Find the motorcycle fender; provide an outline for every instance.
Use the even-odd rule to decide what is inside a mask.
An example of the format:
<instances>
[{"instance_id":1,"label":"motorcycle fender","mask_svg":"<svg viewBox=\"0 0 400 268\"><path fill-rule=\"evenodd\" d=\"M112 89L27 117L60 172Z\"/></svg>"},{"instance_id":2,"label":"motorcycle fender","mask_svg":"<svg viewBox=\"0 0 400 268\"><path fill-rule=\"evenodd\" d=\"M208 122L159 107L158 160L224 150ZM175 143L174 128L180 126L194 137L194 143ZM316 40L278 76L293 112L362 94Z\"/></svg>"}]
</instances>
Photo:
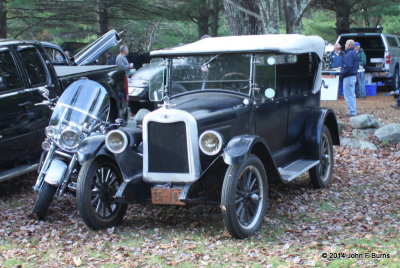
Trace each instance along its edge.
<instances>
[{"instance_id":1,"label":"motorcycle fender","mask_svg":"<svg viewBox=\"0 0 400 268\"><path fill-rule=\"evenodd\" d=\"M95 157L98 153L105 143L105 135L94 135L86 138L82 141L78 149L77 153L77 157L78 161L81 165Z\"/></svg>"},{"instance_id":2,"label":"motorcycle fender","mask_svg":"<svg viewBox=\"0 0 400 268\"><path fill-rule=\"evenodd\" d=\"M58 159L53 159L46 173L46 175L44 181L51 185L59 187L58 186L62 184L61 183L67 169L67 164L62 161Z\"/></svg>"}]
</instances>

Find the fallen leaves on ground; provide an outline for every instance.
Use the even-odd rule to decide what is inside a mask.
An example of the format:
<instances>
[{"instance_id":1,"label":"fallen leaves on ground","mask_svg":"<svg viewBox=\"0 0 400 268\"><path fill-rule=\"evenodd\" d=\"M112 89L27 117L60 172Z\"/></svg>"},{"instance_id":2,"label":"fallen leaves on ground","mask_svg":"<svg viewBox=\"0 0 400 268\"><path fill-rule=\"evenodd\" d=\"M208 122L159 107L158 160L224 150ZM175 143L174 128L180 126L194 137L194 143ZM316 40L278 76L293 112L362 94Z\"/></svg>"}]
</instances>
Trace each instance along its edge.
<instances>
[{"instance_id":1,"label":"fallen leaves on ground","mask_svg":"<svg viewBox=\"0 0 400 268\"><path fill-rule=\"evenodd\" d=\"M399 262L400 200L400 145L382 145L376 139L370 138L380 149L372 151L341 147L335 147L335 167L332 185L326 189L313 190L307 175L287 184L272 184L269 191L270 209L260 233L246 240L235 240L224 230L219 208L197 207L172 207L131 205L121 226L99 231L90 231L79 218L74 196L66 196L60 201L54 202L45 221L34 220L29 217L36 195L31 188L35 179L34 173L0 185L0 267L97 267L113 263L117 267L135 267L184 266L203 267L210 266L249 267L255 265L266 267L306 267L336 265L360 267L394 265ZM359 111L375 114L385 123L400 122L400 112L390 107L393 101L391 97L379 96L358 102ZM390 254L390 258L368 258L336 259L323 258L321 253L363 253ZM324 102L323 106L334 107L338 112L339 116L345 114L345 104L342 99L335 102ZM351 136L351 130L349 125L342 135Z\"/></svg>"}]
</instances>

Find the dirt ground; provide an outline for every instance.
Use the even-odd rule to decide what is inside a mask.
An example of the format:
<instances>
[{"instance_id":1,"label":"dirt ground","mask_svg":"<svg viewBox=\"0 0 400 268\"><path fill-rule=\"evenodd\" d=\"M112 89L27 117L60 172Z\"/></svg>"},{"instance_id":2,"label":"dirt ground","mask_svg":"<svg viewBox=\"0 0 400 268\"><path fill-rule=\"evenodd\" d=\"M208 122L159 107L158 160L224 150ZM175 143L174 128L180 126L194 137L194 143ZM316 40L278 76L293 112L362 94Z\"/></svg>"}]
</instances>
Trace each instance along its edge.
<instances>
[{"instance_id":1,"label":"dirt ground","mask_svg":"<svg viewBox=\"0 0 400 268\"><path fill-rule=\"evenodd\" d=\"M35 174L27 175L12 181L0 183L0 267L167 267L171 266L186 267L400 267L400 145L381 144L374 137L369 140L379 147L376 151L361 150L335 146L335 165L332 185L326 189L314 190L307 175L287 184L272 184L269 190L270 208L261 231L253 237L243 240L232 239L224 232L219 208L195 207L130 206L121 226L99 231L90 231L78 217L74 196L66 196L61 200L53 203L46 221L36 221L29 217L36 195L31 188L35 179ZM400 111L389 106L395 101L381 92L377 96L358 101L359 114L368 113L376 115L385 123L400 122ZM341 100L325 102L321 105L333 108L340 117L346 113L345 102ZM351 136L351 128L348 124L343 136ZM342 122L348 123L348 119L343 117Z\"/></svg>"}]
</instances>

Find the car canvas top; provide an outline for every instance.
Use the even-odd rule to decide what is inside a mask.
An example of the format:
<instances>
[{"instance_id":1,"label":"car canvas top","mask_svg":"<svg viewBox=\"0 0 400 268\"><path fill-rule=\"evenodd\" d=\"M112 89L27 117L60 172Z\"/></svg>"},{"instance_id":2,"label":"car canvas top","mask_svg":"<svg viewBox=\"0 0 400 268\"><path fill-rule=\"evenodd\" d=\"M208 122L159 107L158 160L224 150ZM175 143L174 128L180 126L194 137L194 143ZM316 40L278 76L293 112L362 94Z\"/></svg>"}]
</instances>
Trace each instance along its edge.
<instances>
[{"instance_id":1,"label":"car canvas top","mask_svg":"<svg viewBox=\"0 0 400 268\"><path fill-rule=\"evenodd\" d=\"M325 44L323 38L316 36L307 36L295 34L286 35L280 34L271 34L269 35L258 35L236 36L215 37L203 39L193 43L177 47L153 51L149 54L153 57L188 55L209 54L222 53L243 53L247 52L251 53L258 52L268 52L297 54L311 52L316 53L321 60L324 50Z\"/></svg>"}]
</instances>

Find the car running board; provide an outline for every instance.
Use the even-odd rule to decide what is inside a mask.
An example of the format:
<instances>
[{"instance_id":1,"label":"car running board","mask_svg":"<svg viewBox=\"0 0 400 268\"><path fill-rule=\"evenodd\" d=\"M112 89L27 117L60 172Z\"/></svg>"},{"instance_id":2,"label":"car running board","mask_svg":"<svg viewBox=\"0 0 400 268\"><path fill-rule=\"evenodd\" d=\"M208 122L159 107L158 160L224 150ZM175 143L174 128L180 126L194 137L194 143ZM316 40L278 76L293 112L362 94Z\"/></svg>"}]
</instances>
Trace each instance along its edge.
<instances>
[{"instance_id":1,"label":"car running board","mask_svg":"<svg viewBox=\"0 0 400 268\"><path fill-rule=\"evenodd\" d=\"M17 177L22 175L33 171L37 169L38 165L39 164L33 164L29 165L25 165L14 168L0 173L0 182L13 178Z\"/></svg>"},{"instance_id":2,"label":"car running board","mask_svg":"<svg viewBox=\"0 0 400 268\"><path fill-rule=\"evenodd\" d=\"M278 169L282 178L284 182L289 182L294 179L298 177L305 172L319 164L321 162L318 160L309 160L301 159L295 161L291 163L285 167L279 167Z\"/></svg>"}]
</instances>

